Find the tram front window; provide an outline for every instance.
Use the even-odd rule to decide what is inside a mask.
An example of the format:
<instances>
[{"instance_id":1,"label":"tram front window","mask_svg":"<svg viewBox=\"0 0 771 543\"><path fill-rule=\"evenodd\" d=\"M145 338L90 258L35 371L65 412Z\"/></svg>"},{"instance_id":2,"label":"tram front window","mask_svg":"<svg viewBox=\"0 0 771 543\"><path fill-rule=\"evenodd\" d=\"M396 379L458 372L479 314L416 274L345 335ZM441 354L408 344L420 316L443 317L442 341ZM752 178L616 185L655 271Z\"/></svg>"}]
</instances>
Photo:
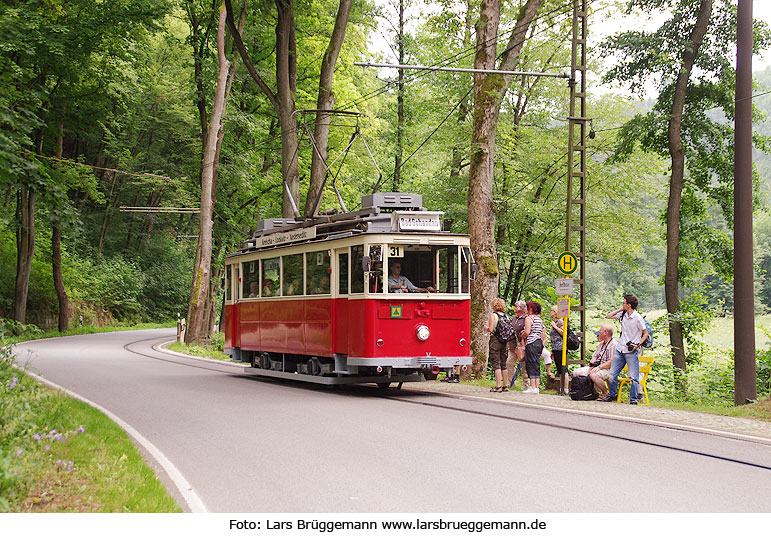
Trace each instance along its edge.
<instances>
[{"instance_id":1,"label":"tram front window","mask_svg":"<svg viewBox=\"0 0 771 543\"><path fill-rule=\"evenodd\" d=\"M422 248L415 246L413 251L412 246L400 248L389 253L403 255L402 259L389 257L388 266L389 271L388 278L388 292L393 293L415 293L436 292L435 283L435 252L429 247Z\"/></svg>"},{"instance_id":2,"label":"tram front window","mask_svg":"<svg viewBox=\"0 0 771 543\"><path fill-rule=\"evenodd\" d=\"M458 249L455 245L448 247L439 247L436 251L437 259L438 291L445 293L458 293Z\"/></svg>"},{"instance_id":3,"label":"tram front window","mask_svg":"<svg viewBox=\"0 0 771 543\"><path fill-rule=\"evenodd\" d=\"M390 245L388 249L388 292L393 293L419 293L436 292L450 294L456 294L460 293L459 263L460 255L459 247L454 245L442 246L398 245Z\"/></svg>"},{"instance_id":4,"label":"tram front window","mask_svg":"<svg viewBox=\"0 0 771 543\"><path fill-rule=\"evenodd\" d=\"M470 276L470 268L472 260L472 257L470 249L464 246L461 251L461 285L463 293L470 293L470 284L469 280Z\"/></svg>"}]
</instances>

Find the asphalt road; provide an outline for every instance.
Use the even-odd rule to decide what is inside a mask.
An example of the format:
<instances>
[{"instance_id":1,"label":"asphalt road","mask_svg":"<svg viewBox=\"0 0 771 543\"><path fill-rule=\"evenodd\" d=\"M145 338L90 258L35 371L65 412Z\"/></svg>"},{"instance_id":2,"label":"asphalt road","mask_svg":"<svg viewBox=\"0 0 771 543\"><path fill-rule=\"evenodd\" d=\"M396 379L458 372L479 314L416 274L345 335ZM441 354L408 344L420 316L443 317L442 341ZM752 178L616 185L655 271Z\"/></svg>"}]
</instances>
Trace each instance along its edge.
<instances>
[{"instance_id":1,"label":"asphalt road","mask_svg":"<svg viewBox=\"0 0 771 543\"><path fill-rule=\"evenodd\" d=\"M46 378L112 411L141 433L178 467L211 512L771 512L771 446L577 414L556 413L539 409L390 389L384 393L368 386L335 389L244 376L242 369L156 352L151 346L173 335L173 330L146 330L71 337L27 343L17 347L18 359Z\"/></svg>"}]
</instances>

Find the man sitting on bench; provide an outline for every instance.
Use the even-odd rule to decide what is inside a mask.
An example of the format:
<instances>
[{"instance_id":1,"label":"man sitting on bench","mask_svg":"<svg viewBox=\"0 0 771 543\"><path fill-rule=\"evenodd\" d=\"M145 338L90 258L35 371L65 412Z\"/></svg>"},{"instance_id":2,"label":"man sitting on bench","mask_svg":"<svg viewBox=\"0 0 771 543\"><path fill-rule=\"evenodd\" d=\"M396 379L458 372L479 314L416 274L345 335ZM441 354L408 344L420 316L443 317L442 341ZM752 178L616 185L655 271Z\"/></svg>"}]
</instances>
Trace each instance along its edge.
<instances>
[{"instance_id":1,"label":"man sitting on bench","mask_svg":"<svg viewBox=\"0 0 771 543\"><path fill-rule=\"evenodd\" d=\"M598 400L603 400L608 397L608 390L606 383L610 376L610 369L616 343L613 337L614 330L612 325L608 324L603 324L596 333L599 340L599 344L590 361L588 375L592 380L595 386L600 392L600 396Z\"/></svg>"}]
</instances>

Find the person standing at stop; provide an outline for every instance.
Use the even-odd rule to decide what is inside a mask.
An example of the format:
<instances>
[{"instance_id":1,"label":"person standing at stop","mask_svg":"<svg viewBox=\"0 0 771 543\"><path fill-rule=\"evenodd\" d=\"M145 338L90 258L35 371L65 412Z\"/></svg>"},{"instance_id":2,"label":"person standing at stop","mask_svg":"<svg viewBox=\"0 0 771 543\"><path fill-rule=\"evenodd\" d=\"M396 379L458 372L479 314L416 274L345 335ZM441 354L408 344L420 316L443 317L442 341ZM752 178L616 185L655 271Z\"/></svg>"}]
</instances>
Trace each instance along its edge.
<instances>
[{"instance_id":1,"label":"person standing at stop","mask_svg":"<svg viewBox=\"0 0 771 543\"><path fill-rule=\"evenodd\" d=\"M540 362L541 356L546 340L546 333L541 316L541 305L536 302L527 302L527 317L525 321L525 329L522 334L525 339L526 347L525 357L529 387L523 392L539 394L540 382Z\"/></svg>"}]
</instances>

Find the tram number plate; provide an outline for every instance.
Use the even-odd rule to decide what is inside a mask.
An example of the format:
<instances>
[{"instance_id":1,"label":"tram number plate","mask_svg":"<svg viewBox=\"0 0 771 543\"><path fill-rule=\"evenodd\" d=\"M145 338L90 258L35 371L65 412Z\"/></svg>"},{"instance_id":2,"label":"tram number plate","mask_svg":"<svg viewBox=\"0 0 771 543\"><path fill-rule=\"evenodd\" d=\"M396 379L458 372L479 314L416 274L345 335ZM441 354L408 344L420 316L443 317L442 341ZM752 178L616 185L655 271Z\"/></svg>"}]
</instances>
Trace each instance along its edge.
<instances>
[{"instance_id":1,"label":"tram number plate","mask_svg":"<svg viewBox=\"0 0 771 543\"><path fill-rule=\"evenodd\" d=\"M390 258L404 258L404 247L397 245L389 245L389 252L388 254Z\"/></svg>"},{"instance_id":2,"label":"tram number plate","mask_svg":"<svg viewBox=\"0 0 771 543\"><path fill-rule=\"evenodd\" d=\"M417 359L418 364L422 367L432 367L436 365L437 363L437 359L432 357L421 357Z\"/></svg>"}]
</instances>

